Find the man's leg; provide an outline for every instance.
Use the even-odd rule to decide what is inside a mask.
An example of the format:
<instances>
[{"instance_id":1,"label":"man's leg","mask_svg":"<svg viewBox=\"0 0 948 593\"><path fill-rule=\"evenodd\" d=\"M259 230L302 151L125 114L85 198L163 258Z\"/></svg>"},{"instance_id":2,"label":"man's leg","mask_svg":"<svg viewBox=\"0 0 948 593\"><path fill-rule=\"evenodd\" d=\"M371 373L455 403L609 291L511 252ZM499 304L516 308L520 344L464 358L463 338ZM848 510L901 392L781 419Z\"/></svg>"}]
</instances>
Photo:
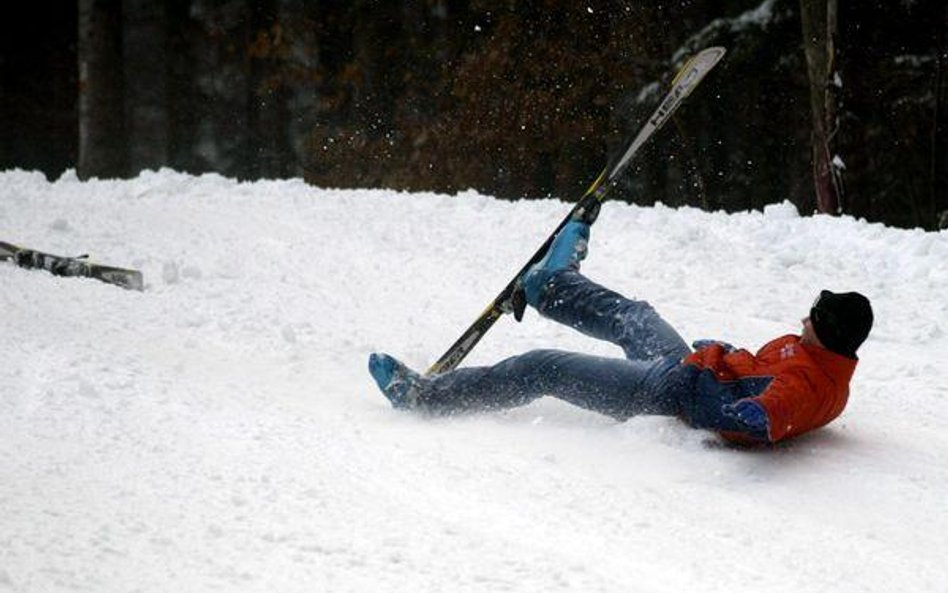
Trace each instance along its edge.
<instances>
[{"instance_id":1,"label":"man's leg","mask_svg":"<svg viewBox=\"0 0 948 593\"><path fill-rule=\"evenodd\" d=\"M673 390L663 388L665 381L690 350L678 334L646 302L629 300L590 281L578 273L579 263L585 257L589 226L580 222L572 222L565 226L544 258L525 275L523 283L527 301L544 315L594 337L612 342L623 348L628 360L605 358L551 350L540 350L513 357L489 367L462 368L430 377L423 377L388 355L372 354L368 366L381 390L396 408L418 409L436 413L500 409L524 405L544 395L551 395L584 408L622 419L638 414L678 414L678 403Z\"/></svg>"},{"instance_id":2,"label":"man's leg","mask_svg":"<svg viewBox=\"0 0 948 593\"><path fill-rule=\"evenodd\" d=\"M662 319L648 302L628 299L619 294L589 280L577 272L567 269L555 271L549 274L544 285L545 289L537 309L544 316L571 327L589 336L611 342L622 348L627 358L634 360L651 360L664 357L684 358L691 351L675 329Z\"/></svg>"},{"instance_id":3,"label":"man's leg","mask_svg":"<svg viewBox=\"0 0 948 593\"><path fill-rule=\"evenodd\" d=\"M675 330L657 314L647 302L631 300L590 281L579 273L580 263L587 256L590 227L585 223L574 221L567 224L554 240L546 256L524 275L523 284L527 302L536 308L542 315L569 326L595 338L612 342L621 347L629 360L650 360L668 356L682 358L691 352L688 346Z\"/></svg>"},{"instance_id":4,"label":"man's leg","mask_svg":"<svg viewBox=\"0 0 948 593\"><path fill-rule=\"evenodd\" d=\"M429 377L423 377L386 355L375 355L369 367L384 368L384 372L373 371L376 381L395 407L414 409L436 414L497 410L523 406L544 395L553 396L588 410L595 411L622 420L638 414L678 414L677 401L654 387L668 366L664 361L637 361L600 357L554 350L535 350L487 367L466 367Z\"/></svg>"}]
</instances>

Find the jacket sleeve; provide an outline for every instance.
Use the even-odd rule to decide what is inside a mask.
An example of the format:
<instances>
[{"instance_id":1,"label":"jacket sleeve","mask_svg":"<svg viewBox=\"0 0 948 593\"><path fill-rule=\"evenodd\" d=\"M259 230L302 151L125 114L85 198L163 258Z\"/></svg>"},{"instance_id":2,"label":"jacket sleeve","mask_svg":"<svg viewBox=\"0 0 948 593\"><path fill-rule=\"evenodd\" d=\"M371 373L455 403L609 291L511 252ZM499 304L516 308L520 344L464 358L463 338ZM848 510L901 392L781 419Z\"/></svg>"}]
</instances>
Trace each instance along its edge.
<instances>
[{"instance_id":1,"label":"jacket sleeve","mask_svg":"<svg viewBox=\"0 0 948 593\"><path fill-rule=\"evenodd\" d=\"M790 372L777 376L761 394L749 399L760 404L766 410L769 425L768 438L771 442L776 442L790 435L814 428L813 421L822 405L822 399L804 373Z\"/></svg>"}]
</instances>

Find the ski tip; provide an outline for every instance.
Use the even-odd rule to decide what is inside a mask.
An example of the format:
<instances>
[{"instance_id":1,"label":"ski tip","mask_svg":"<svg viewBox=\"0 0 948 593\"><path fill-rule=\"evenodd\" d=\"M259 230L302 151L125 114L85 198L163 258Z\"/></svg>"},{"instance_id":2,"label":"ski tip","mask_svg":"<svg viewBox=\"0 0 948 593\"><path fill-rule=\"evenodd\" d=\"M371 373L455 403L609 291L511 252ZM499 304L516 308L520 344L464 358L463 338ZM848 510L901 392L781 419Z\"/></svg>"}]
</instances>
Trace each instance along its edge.
<instances>
[{"instance_id":1,"label":"ski tip","mask_svg":"<svg viewBox=\"0 0 948 593\"><path fill-rule=\"evenodd\" d=\"M713 46L703 50L698 54L705 56L715 64L727 53L727 49L722 46Z\"/></svg>"},{"instance_id":2,"label":"ski tip","mask_svg":"<svg viewBox=\"0 0 948 593\"><path fill-rule=\"evenodd\" d=\"M693 90L694 86L721 60L727 51L724 47L718 46L714 46L704 49L694 54L687 60L684 63L672 81L671 86L677 85L687 77L696 80L687 91Z\"/></svg>"},{"instance_id":3,"label":"ski tip","mask_svg":"<svg viewBox=\"0 0 948 593\"><path fill-rule=\"evenodd\" d=\"M694 53L690 57L687 61L701 60L706 62L711 61L715 62L725 55L728 50L722 46L710 46Z\"/></svg>"},{"instance_id":4,"label":"ski tip","mask_svg":"<svg viewBox=\"0 0 948 593\"><path fill-rule=\"evenodd\" d=\"M144 291L144 282L142 273L136 271L136 273L129 275L128 282L125 286L126 289L142 292Z\"/></svg>"}]
</instances>

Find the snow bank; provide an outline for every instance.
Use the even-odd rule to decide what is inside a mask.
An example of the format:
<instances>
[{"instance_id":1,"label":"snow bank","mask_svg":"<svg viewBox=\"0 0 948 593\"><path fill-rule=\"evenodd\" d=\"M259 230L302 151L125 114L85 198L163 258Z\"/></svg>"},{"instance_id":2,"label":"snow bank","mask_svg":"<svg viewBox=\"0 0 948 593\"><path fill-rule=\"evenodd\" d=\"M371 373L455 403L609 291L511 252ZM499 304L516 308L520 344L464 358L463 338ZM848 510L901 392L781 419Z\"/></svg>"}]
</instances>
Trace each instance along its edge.
<instances>
[{"instance_id":1,"label":"snow bank","mask_svg":"<svg viewBox=\"0 0 948 593\"><path fill-rule=\"evenodd\" d=\"M146 274L143 294L0 264L0 591L566 591L727 591L751 586L770 591L940 591L948 582L942 551L948 548L948 471L940 456L946 450L948 317L948 234L892 229L850 218L800 217L788 203L738 215L608 204L594 230L585 273L628 294L649 299L688 338L717 337L752 348L779 334L795 332L819 288L862 291L873 300L877 319L855 377L850 407L832 426L777 449L751 452L724 448L713 435L686 429L671 418L640 418L621 424L548 400L506 414L427 420L391 411L364 371L368 352L385 349L422 368L431 363L486 304L567 210L559 201L508 203L470 192L457 196L315 189L297 181L241 183L213 175L194 177L162 169L128 181L78 181L71 172L51 184L34 172L0 173L0 239L60 253L90 253L98 261L138 267ZM620 354L530 314L522 325L503 319L470 358L474 365L527 349L550 346Z\"/></svg>"}]
</instances>

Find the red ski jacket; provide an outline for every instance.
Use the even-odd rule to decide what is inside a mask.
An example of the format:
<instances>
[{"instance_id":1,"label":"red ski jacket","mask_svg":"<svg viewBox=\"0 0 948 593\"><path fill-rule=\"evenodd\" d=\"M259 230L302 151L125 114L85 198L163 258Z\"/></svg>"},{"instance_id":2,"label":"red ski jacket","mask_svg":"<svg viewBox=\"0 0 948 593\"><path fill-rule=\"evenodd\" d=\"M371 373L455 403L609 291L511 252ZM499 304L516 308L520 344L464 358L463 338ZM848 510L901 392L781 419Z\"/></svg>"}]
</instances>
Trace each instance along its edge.
<instances>
[{"instance_id":1,"label":"red ski jacket","mask_svg":"<svg viewBox=\"0 0 948 593\"><path fill-rule=\"evenodd\" d=\"M727 351L722 344L714 344L701 349L687 357L683 363L700 371L695 385L696 399L710 398L716 408L723 402L751 399L761 405L766 412L769 422L768 440L774 442L801 434L825 425L840 415L847 403L850 380L858 362L820 347L801 343L799 335L787 335L765 344L755 355L746 350ZM749 440L746 434L721 431L722 435L729 440L744 442Z\"/></svg>"}]
</instances>

